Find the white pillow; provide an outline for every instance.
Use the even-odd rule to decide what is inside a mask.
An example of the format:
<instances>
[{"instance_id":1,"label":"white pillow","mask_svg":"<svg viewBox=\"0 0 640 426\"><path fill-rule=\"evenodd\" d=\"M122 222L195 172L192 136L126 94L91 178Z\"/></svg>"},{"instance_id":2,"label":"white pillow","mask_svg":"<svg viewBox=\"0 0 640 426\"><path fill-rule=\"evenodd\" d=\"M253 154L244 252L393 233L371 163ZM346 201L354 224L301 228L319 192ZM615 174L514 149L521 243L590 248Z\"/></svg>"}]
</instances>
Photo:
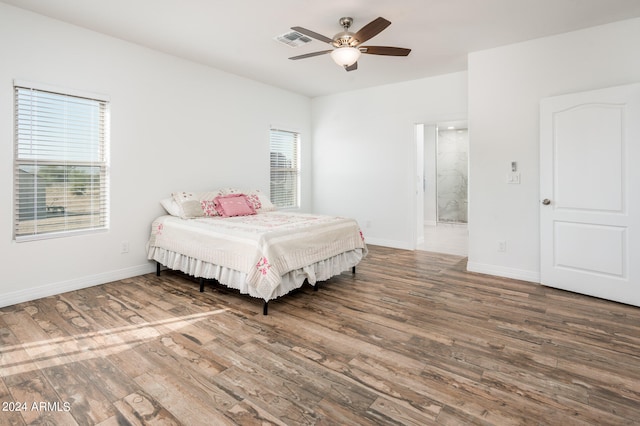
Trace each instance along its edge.
<instances>
[{"instance_id":1,"label":"white pillow","mask_svg":"<svg viewBox=\"0 0 640 426\"><path fill-rule=\"evenodd\" d=\"M177 216L186 219L197 217L201 217L205 214L201 207L197 194L183 191L184 192L175 192L171 194L174 201L178 206L179 211Z\"/></svg>"},{"instance_id":2,"label":"white pillow","mask_svg":"<svg viewBox=\"0 0 640 426\"><path fill-rule=\"evenodd\" d=\"M181 210L179 205L175 201L173 198L165 198L160 201L160 203L167 213L173 216L180 216Z\"/></svg>"}]
</instances>

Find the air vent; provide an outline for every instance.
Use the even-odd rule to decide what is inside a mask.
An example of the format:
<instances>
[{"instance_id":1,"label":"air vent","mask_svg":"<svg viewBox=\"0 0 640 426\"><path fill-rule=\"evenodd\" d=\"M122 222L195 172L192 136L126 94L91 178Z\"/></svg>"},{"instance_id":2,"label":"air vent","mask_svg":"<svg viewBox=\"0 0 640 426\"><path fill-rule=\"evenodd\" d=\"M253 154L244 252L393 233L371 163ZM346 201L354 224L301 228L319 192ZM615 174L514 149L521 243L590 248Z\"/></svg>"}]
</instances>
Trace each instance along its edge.
<instances>
[{"instance_id":1,"label":"air vent","mask_svg":"<svg viewBox=\"0 0 640 426\"><path fill-rule=\"evenodd\" d=\"M295 48L308 43L312 41L312 39L298 32L294 31L291 31L274 37L275 40L279 42Z\"/></svg>"}]
</instances>

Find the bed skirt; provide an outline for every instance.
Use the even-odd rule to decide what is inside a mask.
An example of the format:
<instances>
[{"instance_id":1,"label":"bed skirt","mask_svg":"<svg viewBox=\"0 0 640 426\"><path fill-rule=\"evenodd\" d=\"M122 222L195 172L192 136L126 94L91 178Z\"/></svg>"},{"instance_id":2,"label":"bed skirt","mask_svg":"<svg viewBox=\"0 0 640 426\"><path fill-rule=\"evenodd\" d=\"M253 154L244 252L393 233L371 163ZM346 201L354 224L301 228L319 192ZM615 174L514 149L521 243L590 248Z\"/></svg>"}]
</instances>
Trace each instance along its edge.
<instances>
[{"instance_id":1,"label":"bed skirt","mask_svg":"<svg viewBox=\"0 0 640 426\"><path fill-rule=\"evenodd\" d=\"M314 285L320 281L324 281L356 266L366 254L365 250L360 248L342 253L330 258L296 270L291 271L282 276L281 282L274 290L270 299L266 299L247 283L246 279L247 273L210 263L158 247L151 247L148 253L150 258L170 269L180 271L197 278L214 279L227 287L239 290L243 294L247 294L256 298L262 299L266 302L284 295L302 286L306 280L309 284Z\"/></svg>"}]
</instances>

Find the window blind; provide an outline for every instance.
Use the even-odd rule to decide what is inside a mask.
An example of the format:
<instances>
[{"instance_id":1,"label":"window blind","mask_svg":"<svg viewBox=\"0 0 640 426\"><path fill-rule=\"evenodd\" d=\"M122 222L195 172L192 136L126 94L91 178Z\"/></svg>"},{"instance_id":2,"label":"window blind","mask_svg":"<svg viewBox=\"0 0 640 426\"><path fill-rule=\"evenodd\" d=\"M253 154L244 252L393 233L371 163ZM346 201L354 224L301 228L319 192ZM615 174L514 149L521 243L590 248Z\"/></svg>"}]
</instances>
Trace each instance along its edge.
<instances>
[{"instance_id":1,"label":"window blind","mask_svg":"<svg viewBox=\"0 0 640 426\"><path fill-rule=\"evenodd\" d=\"M107 229L109 212L108 199L108 154L107 150L108 101L53 92L32 87L15 85L14 208L14 238L18 241L68 235L75 233Z\"/></svg>"},{"instance_id":2,"label":"window blind","mask_svg":"<svg viewBox=\"0 0 640 426\"><path fill-rule=\"evenodd\" d=\"M270 199L275 206L283 208L293 208L299 206L299 153L300 135L296 132L275 129L271 129L270 134Z\"/></svg>"}]
</instances>

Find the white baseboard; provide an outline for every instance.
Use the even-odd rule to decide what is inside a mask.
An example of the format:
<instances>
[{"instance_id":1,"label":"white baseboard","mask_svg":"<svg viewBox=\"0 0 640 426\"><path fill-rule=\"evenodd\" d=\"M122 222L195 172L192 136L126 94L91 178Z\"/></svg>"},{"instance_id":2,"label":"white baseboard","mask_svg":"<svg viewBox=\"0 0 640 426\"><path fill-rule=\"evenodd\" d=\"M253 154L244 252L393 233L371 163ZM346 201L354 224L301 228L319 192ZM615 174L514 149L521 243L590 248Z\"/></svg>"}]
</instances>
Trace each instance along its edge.
<instances>
[{"instance_id":1,"label":"white baseboard","mask_svg":"<svg viewBox=\"0 0 640 426\"><path fill-rule=\"evenodd\" d=\"M494 265L472 262L467 262L467 271L474 272L497 276L515 279L536 283L540 283L540 276L539 272L523 270Z\"/></svg>"},{"instance_id":2,"label":"white baseboard","mask_svg":"<svg viewBox=\"0 0 640 426\"><path fill-rule=\"evenodd\" d=\"M393 248L403 249L407 250L411 250L415 249L411 245L404 241L391 240L371 238L366 238L365 240L366 244L376 245Z\"/></svg>"},{"instance_id":3,"label":"white baseboard","mask_svg":"<svg viewBox=\"0 0 640 426\"><path fill-rule=\"evenodd\" d=\"M155 263L147 263L149 264L140 265L123 269L111 271L95 275L82 277L66 281L48 284L33 288L2 294L0 294L0 307L8 306L41 298L102 284L149 273L155 271Z\"/></svg>"}]
</instances>

